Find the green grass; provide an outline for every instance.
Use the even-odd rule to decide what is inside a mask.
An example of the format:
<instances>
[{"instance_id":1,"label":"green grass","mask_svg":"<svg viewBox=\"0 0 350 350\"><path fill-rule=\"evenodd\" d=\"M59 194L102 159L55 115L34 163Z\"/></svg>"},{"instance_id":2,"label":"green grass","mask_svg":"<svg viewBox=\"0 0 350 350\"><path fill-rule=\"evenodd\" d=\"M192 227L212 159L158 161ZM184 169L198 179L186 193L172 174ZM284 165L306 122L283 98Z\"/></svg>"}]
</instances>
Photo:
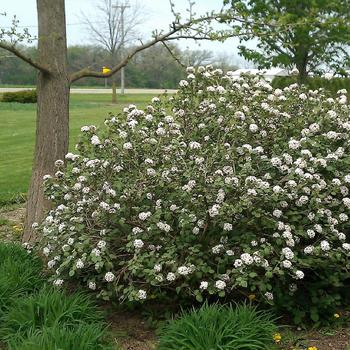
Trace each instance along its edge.
<instances>
[{"instance_id":1,"label":"green grass","mask_svg":"<svg viewBox=\"0 0 350 350\"><path fill-rule=\"evenodd\" d=\"M177 319L169 323L162 331L159 346L156 350L212 350L216 349L225 350L271 350L276 348L273 341L273 336L277 329L269 313L258 311L254 308L246 304L232 306L208 305L204 304L201 308L188 313L184 313Z\"/></svg>"},{"instance_id":2,"label":"green grass","mask_svg":"<svg viewBox=\"0 0 350 350\"><path fill-rule=\"evenodd\" d=\"M28 104L4 103L0 102L0 205L23 200L22 194L27 192L30 178L34 144L35 128L36 104ZM111 96L108 94L72 94L70 108L70 149L73 150L79 134L81 126L89 124L101 125L110 112L114 113L118 112L125 106L131 103L144 107L154 95L142 94L131 94L122 96L118 96L118 104L110 104Z\"/></svg>"}]
</instances>

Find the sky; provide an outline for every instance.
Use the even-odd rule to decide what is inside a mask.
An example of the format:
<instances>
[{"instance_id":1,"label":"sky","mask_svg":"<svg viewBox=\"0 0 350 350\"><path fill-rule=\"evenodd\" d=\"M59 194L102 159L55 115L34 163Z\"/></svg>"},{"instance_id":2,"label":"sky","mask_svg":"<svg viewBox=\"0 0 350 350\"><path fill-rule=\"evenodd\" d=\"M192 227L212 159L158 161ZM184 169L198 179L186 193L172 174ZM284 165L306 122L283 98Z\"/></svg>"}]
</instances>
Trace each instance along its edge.
<instances>
[{"instance_id":1,"label":"sky","mask_svg":"<svg viewBox=\"0 0 350 350\"><path fill-rule=\"evenodd\" d=\"M83 12L92 16L95 12L96 6L99 0L66 0L66 11L67 35L68 45L87 44L91 43L88 32L82 23L81 14ZM36 0L1 0L0 5L0 13L4 12L8 13L6 17L0 16L0 27L11 25L11 19L16 14L20 26L27 27L34 36L37 30L37 23ZM169 24L173 21L173 16L170 11L169 0L136 0L143 5L145 16L145 20L140 29L143 41L151 37L151 34L154 29L167 29ZM203 49L213 51L218 54L223 54L232 57L232 62L238 64L242 67L249 67L248 63L238 56L237 49L239 42L237 38L232 38L223 43L206 41L203 41L199 44L194 43L193 40L182 40L178 42L181 48L198 49ZM222 7L223 0L196 0L195 9L197 14L201 14L211 10L218 10ZM172 0L175 4L177 11L184 14L188 4L188 0ZM250 45L254 46L254 43Z\"/></svg>"}]
</instances>

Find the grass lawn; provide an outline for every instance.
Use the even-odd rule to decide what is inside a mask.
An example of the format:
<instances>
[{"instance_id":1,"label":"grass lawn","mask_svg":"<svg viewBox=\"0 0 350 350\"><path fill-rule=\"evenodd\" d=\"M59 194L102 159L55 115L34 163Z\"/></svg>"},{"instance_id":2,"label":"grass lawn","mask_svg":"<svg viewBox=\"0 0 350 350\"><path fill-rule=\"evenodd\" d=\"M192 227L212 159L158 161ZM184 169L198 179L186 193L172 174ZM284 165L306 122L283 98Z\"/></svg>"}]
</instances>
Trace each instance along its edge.
<instances>
[{"instance_id":1,"label":"grass lawn","mask_svg":"<svg viewBox=\"0 0 350 350\"><path fill-rule=\"evenodd\" d=\"M9 202L13 201L27 191L30 178L35 136L35 126L36 104L29 104L7 103L0 102L0 205ZM90 124L101 125L110 112L115 113L119 111L126 105L132 103L143 107L154 95L141 94L137 94L118 96L118 103L115 105L110 103L111 96L107 94L72 94L70 108L70 148L73 149L78 137L81 126Z\"/></svg>"}]
</instances>

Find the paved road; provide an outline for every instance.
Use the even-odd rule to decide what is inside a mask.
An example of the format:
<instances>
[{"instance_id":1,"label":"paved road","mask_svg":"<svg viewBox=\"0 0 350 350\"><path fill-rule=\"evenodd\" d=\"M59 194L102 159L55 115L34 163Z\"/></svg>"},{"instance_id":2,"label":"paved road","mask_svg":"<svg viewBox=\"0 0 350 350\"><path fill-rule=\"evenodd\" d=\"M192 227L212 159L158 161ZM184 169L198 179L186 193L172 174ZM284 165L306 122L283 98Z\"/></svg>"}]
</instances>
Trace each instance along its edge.
<instances>
[{"instance_id":1,"label":"paved road","mask_svg":"<svg viewBox=\"0 0 350 350\"><path fill-rule=\"evenodd\" d=\"M163 89L125 89L125 93L128 94L152 94L156 95L161 94L165 92L172 93L176 92L178 90L170 89L167 90ZM111 89L90 89L72 88L70 93L81 94L106 94L111 93ZM15 92L25 90L30 90L34 88L0 88L0 93L9 92ZM121 93L119 89L117 89L117 93Z\"/></svg>"}]
</instances>

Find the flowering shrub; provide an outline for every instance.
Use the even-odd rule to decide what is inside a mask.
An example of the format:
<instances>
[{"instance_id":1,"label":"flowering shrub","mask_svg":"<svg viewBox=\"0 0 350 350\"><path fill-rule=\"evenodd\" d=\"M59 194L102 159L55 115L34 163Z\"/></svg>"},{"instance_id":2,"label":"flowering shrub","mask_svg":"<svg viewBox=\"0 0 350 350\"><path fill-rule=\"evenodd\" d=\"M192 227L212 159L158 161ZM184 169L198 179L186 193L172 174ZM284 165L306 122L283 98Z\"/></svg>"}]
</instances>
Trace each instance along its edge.
<instances>
[{"instance_id":1,"label":"flowering shrub","mask_svg":"<svg viewBox=\"0 0 350 350\"><path fill-rule=\"evenodd\" d=\"M189 67L187 80L182 80L177 95L161 99L156 98L142 111L132 104L121 113L106 120L104 129L97 130L95 126L82 126L82 140L77 146L78 154L66 154L66 163L58 159L55 177L45 176L46 194L55 205L39 228L44 235L42 251L48 258L48 267L54 284L60 285L67 279L79 280L103 298L115 297L130 301L173 296L175 292L182 297L195 297L199 302L211 295L222 297L242 293L292 311L297 323L310 316L316 323L324 315L332 315L341 301L342 288L349 277L350 242L348 238L350 201L349 108L344 90L339 91L337 97L327 98L322 91L306 91L292 85L282 90L273 88L258 76L237 78L218 69L200 67L196 70Z\"/></svg>"}]
</instances>

